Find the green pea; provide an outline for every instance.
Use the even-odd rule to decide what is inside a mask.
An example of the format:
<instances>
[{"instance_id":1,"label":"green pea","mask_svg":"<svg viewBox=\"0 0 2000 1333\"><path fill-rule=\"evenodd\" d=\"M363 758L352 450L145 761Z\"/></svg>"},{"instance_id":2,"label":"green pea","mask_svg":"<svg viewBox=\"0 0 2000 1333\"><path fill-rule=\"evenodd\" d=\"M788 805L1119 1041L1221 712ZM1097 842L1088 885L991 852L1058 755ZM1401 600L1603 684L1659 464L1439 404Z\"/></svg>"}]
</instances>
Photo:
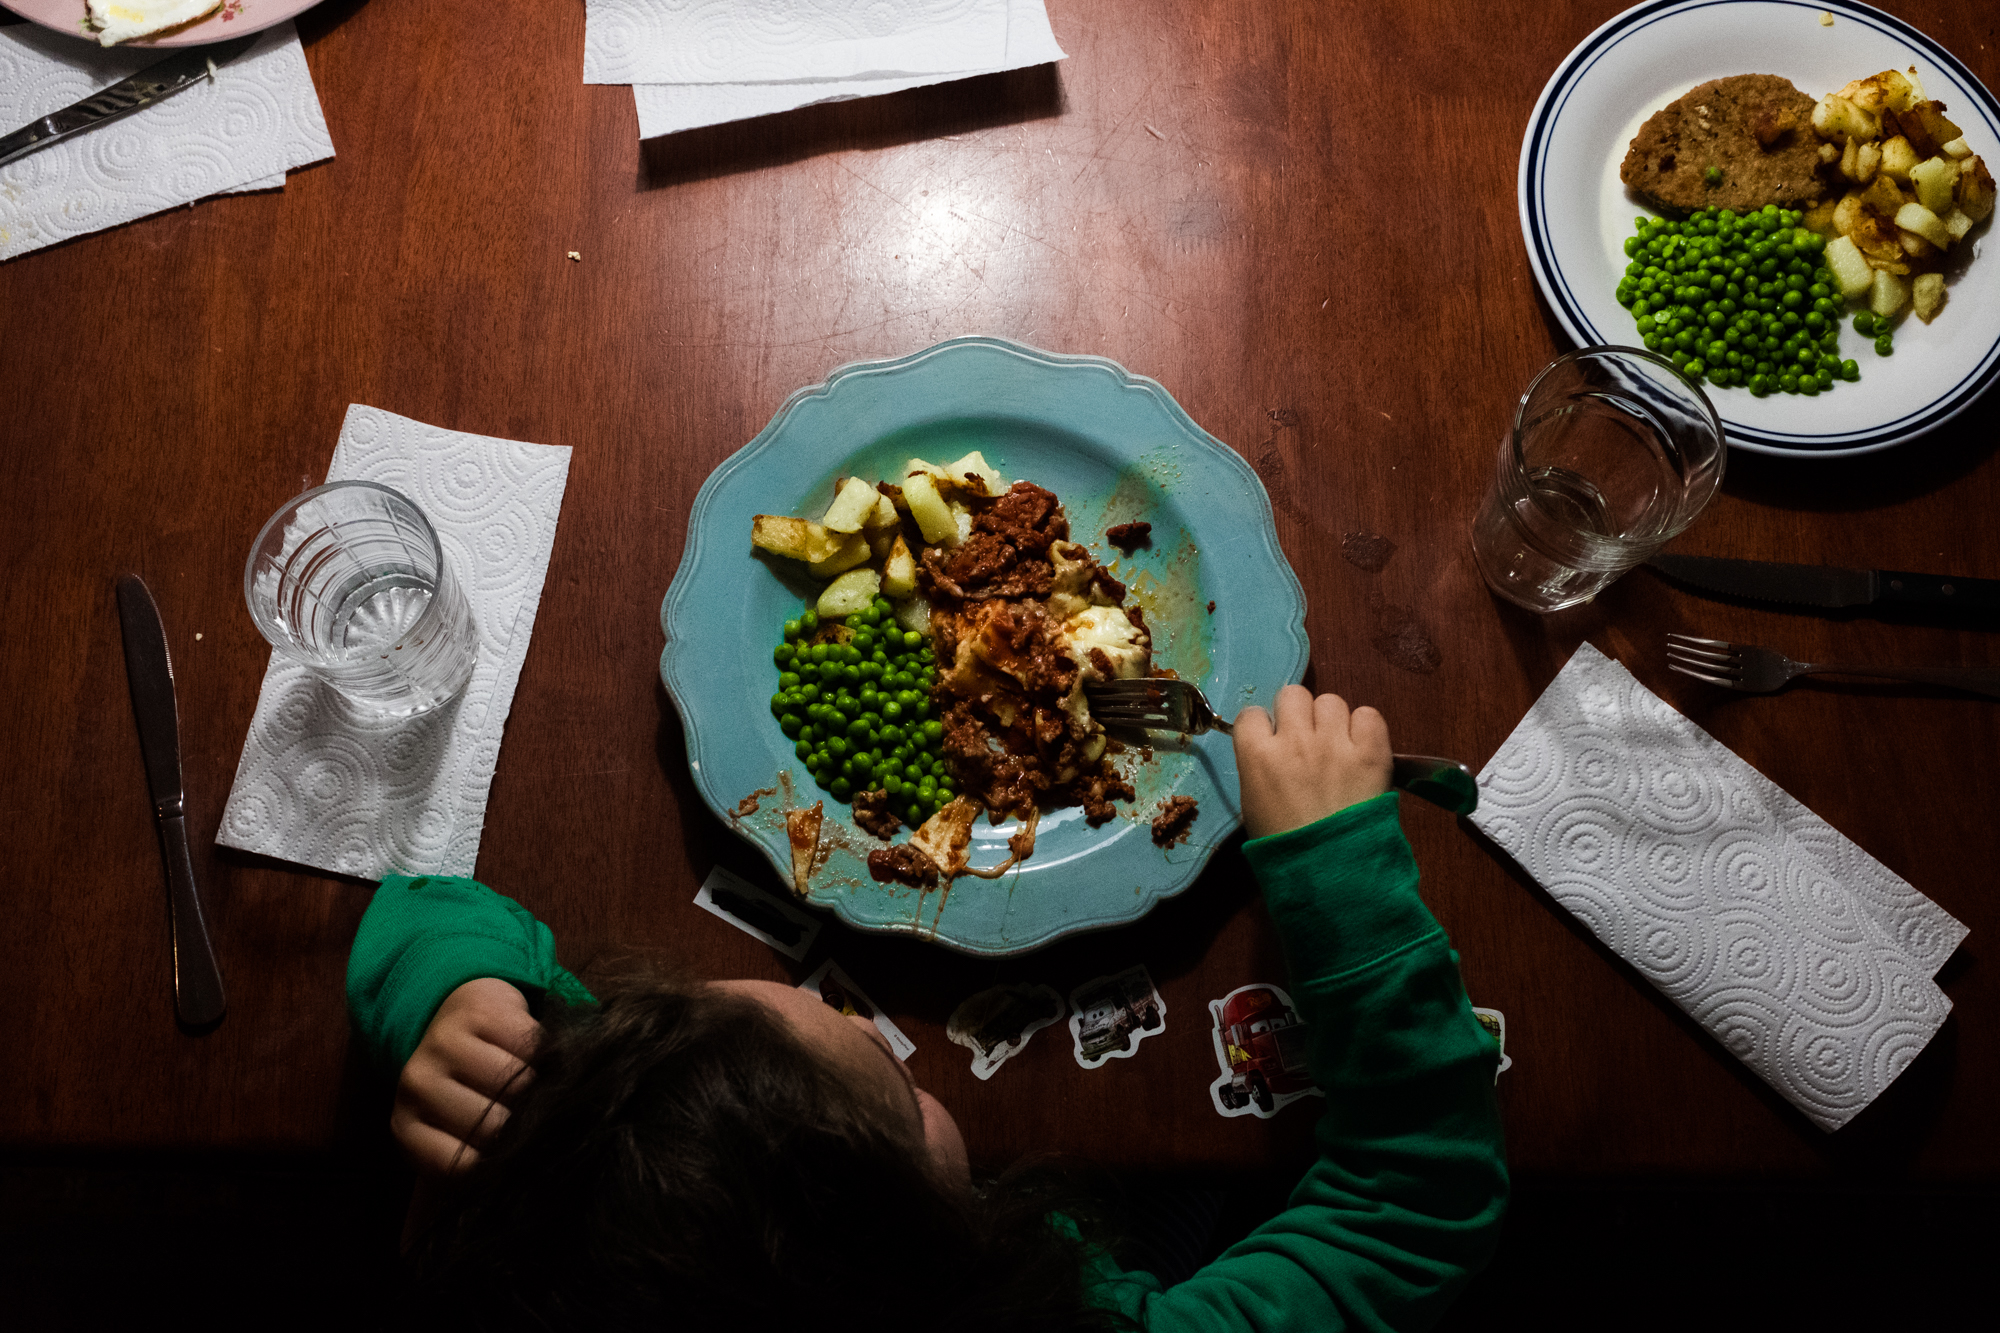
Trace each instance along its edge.
<instances>
[{"instance_id":1,"label":"green pea","mask_svg":"<svg viewBox=\"0 0 2000 1333\"><path fill-rule=\"evenodd\" d=\"M810 742L802 738L797 741L794 750L795 756L802 761L808 760L814 751Z\"/></svg>"},{"instance_id":2,"label":"green pea","mask_svg":"<svg viewBox=\"0 0 2000 1333\"><path fill-rule=\"evenodd\" d=\"M836 777L826 788L836 801L845 802L849 800L854 790L852 783L846 777Z\"/></svg>"},{"instance_id":3,"label":"green pea","mask_svg":"<svg viewBox=\"0 0 2000 1333\"><path fill-rule=\"evenodd\" d=\"M917 650L923 643L924 637L919 631L909 630L903 633L903 643L906 650Z\"/></svg>"},{"instance_id":4,"label":"green pea","mask_svg":"<svg viewBox=\"0 0 2000 1333\"><path fill-rule=\"evenodd\" d=\"M1891 335L1885 334L1875 339L1874 346L1876 353L1880 356L1886 357L1893 354L1893 341Z\"/></svg>"},{"instance_id":5,"label":"green pea","mask_svg":"<svg viewBox=\"0 0 2000 1333\"><path fill-rule=\"evenodd\" d=\"M819 619L816 610L809 608L801 614L798 622L803 633L808 634L816 632L819 627Z\"/></svg>"}]
</instances>

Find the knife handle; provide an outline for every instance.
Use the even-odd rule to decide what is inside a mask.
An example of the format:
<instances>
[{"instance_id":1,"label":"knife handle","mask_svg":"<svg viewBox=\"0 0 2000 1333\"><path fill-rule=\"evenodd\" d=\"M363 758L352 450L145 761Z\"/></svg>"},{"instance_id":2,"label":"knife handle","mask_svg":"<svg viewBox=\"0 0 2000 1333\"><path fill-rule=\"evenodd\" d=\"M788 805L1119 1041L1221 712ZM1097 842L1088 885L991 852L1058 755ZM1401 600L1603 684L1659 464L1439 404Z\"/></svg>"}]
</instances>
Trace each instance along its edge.
<instances>
[{"instance_id":1,"label":"knife handle","mask_svg":"<svg viewBox=\"0 0 2000 1333\"><path fill-rule=\"evenodd\" d=\"M225 993L206 926L194 873L184 815L177 814L160 818L158 823L169 884L176 1015L188 1027L205 1027L221 1020L226 1009Z\"/></svg>"},{"instance_id":2,"label":"knife handle","mask_svg":"<svg viewBox=\"0 0 2000 1333\"><path fill-rule=\"evenodd\" d=\"M1929 607L1959 606L1971 609L2000 610L2000 580L1955 577L1930 574L1882 570L1875 573L1878 605L1887 603Z\"/></svg>"}]
</instances>

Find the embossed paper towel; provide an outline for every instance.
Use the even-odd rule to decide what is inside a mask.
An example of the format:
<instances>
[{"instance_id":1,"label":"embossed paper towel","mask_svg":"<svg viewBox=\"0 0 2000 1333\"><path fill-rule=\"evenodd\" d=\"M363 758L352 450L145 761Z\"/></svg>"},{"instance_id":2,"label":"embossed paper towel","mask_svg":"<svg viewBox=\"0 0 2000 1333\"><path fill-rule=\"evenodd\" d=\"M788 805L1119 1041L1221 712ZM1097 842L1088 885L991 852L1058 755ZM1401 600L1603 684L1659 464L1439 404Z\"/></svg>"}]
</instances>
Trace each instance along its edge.
<instances>
[{"instance_id":1,"label":"embossed paper towel","mask_svg":"<svg viewBox=\"0 0 2000 1333\"><path fill-rule=\"evenodd\" d=\"M288 21L266 30L251 49L218 70L215 79L186 89L150 107L0 167L0 260L219 193L282 187L287 170L333 156L333 148L294 25ZM0 29L0 128L13 128L86 97L164 58L159 50L140 48L99 48L28 24Z\"/></svg>"},{"instance_id":2,"label":"embossed paper towel","mask_svg":"<svg viewBox=\"0 0 2000 1333\"><path fill-rule=\"evenodd\" d=\"M870 77L975 69L991 65L1005 45L1007 20L1005 0L683 0L586 0L585 82L606 84L759 82Z\"/></svg>"},{"instance_id":3,"label":"embossed paper towel","mask_svg":"<svg viewBox=\"0 0 2000 1333\"><path fill-rule=\"evenodd\" d=\"M829 102L880 95L977 75L1025 68L1066 59L1049 25L1043 0L1008 0L1008 23L1004 49L986 65L966 70L881 78L799 82L694 84L639 84L633 88L641 139Z\"/></svg>"},{"instance_id":4,"label":"embossed paper towel","mask_svg":"<svg viewBox=\"0 0 2000 1333\"><path fill-rule=\"evenodd\" d=\"M1931 977L1967 929L1641 685L1623 667L1584 643L1480 774L1481 804L1471 819L1595 934L1824 1130L1836 1130L1873 1101L1926 1046L1952 1007Z\"/></svg>"},{"instance_id":5,"label":"embossed paper towel","mask_svg":"<svg viewBox=\"0 0 2000 1333\"><path fill-rule=\"evenodd\" d=\"M480 641L477 665L465 691L452 702L412 719L385 721L357 709L305 670L273 652L217 840L220 844L373 880L391 872L472 876L503 730L532 631L567 479L571 450L447 431L369 407L351 405L326 479L381 482L410 496L430 518L470 602Z\"/></svg>"}]
</instances>

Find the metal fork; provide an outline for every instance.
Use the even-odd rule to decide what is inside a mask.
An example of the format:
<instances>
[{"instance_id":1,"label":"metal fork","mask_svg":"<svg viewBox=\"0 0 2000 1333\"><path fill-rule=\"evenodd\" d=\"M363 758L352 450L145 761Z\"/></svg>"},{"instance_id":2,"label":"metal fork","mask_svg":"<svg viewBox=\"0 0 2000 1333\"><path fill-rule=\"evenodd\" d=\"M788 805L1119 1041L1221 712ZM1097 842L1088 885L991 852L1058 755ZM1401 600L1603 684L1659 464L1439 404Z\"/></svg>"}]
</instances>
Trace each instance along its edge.
<instances>
[{"instance_id":1,"label":"metal fork","mask_svg":"<svg viewBox=\"0 0 2000 1333\"><path fill-rule=\"evenodd\" d=\"M1093 716L1108 727L1155 729L1198 735L1213 729L1231 735L1234 725L1221 719L1203 693L1192 682L1166 678L1139 678L1088 684L1084 689ZM1477 807L1477 781L1467 765L1448 759L1397 754L1392 757L1392 785L1457 814L1469 814Z\"/></svg>"},{"instance_id":2,"label":"metal fork","mask_svg":"<svg viewBox=\"0 0 2000 1333\"><path fill-rule=\"evenodd\" d=\"M1886 667L1845 663L1809 663L1796 661L1772 650L1674 633L1667 634L1669 669L1721 687L1752 693L1773 693L1798 675L1832 673L1946 686L2000 697L2000 669L1949 667Z\"/></svg>"}]
</instances>

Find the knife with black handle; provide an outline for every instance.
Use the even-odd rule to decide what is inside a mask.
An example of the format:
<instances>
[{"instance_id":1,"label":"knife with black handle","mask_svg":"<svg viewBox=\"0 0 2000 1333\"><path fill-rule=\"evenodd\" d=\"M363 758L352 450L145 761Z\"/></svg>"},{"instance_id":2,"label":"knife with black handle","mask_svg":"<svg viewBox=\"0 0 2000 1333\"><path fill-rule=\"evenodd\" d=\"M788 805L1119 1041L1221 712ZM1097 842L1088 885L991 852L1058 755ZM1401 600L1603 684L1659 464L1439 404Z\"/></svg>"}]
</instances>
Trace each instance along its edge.
<instances>
[{"instance_id":1,"label":"knife with black handle","mask_svg":"<svg viewBox=\"0 0 2000 1333\"><path fill-rule=\"evenodd\" d=\"M183 1025L202 1028L221 1020L226 1008L224 989L209 937L195 877L186 826L174 681L162 622L152 595L139 577L127 574L119 579L117 591L128 679L169 887L176 1013Z\"/></svg>"},{"instance_id":2,"label":"knife with black handle","mask_svg":"<svg viewBox=\"0 0 2000 1333\"><path fill-rule=\"evenodd\" d=\"M1724 595L1785 604L1832 608L1859 606L1894 606L2000 612L2000 580L1886 570L1865 570L1659 553L1647 562L1675 580Z\"/></svg>"},{"instance_id":3,"label":"knife with black handle","mask_svg":"<svg viewBox=\"0 0 2000 1333\"><path fill-rule=\"evenodd\" d=\"M189 47L115 84L0 137L0 166L153 104L213 75L216 69L246 51L257 39L257 34L222 42Z\"/></svg>"}]
</instances>

